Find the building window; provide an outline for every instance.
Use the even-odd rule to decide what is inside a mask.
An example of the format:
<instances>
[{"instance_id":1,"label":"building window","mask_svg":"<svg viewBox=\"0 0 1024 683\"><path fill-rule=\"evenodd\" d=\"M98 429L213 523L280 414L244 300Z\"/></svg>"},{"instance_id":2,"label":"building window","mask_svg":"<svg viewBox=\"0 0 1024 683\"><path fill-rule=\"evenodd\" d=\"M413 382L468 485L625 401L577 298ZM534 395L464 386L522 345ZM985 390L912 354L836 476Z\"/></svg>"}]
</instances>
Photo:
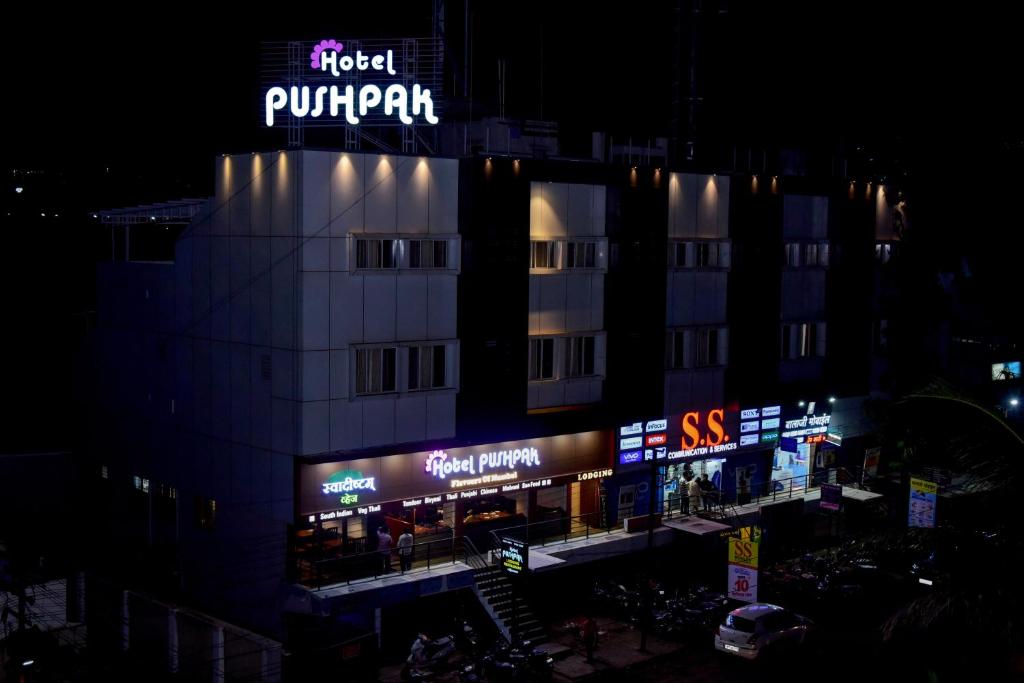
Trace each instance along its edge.
<instances>
[{"instance_id":1,"label":"building window","mask_svg":"<svg viewBox=\"0 0 1024 683\"><path fill-rule=\"evenodd\" d=\"M361 269L392 269L397 267L397 248L398 240L392 239L366 239L358 238L356 242L356 268Z\"/></svg>"},{"instance_id":2,"label":"building window","mask_svg":"<svg viewBox=\"0 0 1024 683\"><path fill-rule=\"evenodd\" d=\"M787 243L785 246L786 266L791 267L801 267L801 243Z\"/></svg>"},{"instance_id":3,"label":"building window","mask_svg":"<svg viewBox=\"0 0 1024 683\"><path fill-rule=\"evenodd\" d=\"M149 492L150 485L150 481L146 478L134 476L133 481L134 488L145 493Z\"/></svg>"},{"instance_id":4,"label":"building window","mask_svg":"<svg viewBox=\"0 0 1024 683\"><path fill-rule=\"evenodd\" d=\"M714 366L719 364L718 355L718 329L703 329L697 331L697 367L705 367Z\"/></svg>"},{"instance_id":5,"label":"building window","mask_svg":"<svg viewBox=\"0 0 1024 683\"><path fill-rule=\"evenodd\" d=\"M447 268L447 262L448 240L426 240L414 239L409 241L409 268L418 269L442 269Z\"/></svg>"},{"instance_id":6,"label":"building window","mask_svg":"<svg viewBox=\"0 0 1024 683\"><path fill-rule=\"evenodd\" d=\"M594 242L568 242L566 256L566 268L596 268L596 258L597 244Z\"/></svg>"},{"instance_id":7,"label":"building window","mask_svg":"<svg viewBox=\"0 0 1024 683\"><path fill-rule=\"evenodd\" d=\"M713 367L726 365L728 332L726 327L687 329L669 331L668 342L666 357L668 369L686 369L696 367Z\"/></svg>"},{"instance_id":8,"label":"building window","mask_svg":"<svg viewBox=\"0 0 1024 683\"><path fill-rule=\"evenodd\" d=\"M682 369L690 367L688 352L690 345L689 338L692 331L684 330L676 330L669 333L668 355L667 364L670 369Z\"/></svg>"},{"instance_id":9,"label":"building window","mask_svg":"<svg viewBox=\"0 0 1024 683\"><path fill-rule=\"evenodd\" d=\"M875 244L875 257L878 262L884 264L889 262L894 254L894 244L887 242L879 242Z\"/></svg>"},{"instance_id":10,"label":"building window","mask_svg":"<svg viewBox=\"0 0 1024 683\"><path fill-rule=\"evenodd\" d=\"M826 324L822 322L805 322L807 323L783 324L782 329L782 349L781 358L786 359L794 359L814 357L825 357L825 330Z\"/></svg>"},{"instance_id":11,"label":"building window","mask_svg":"<svg viewBox=\"0 0 1024 683\"><path fill-rule=\"evenodd\" d=\"M393 347L380 348L356 349L356 395L394 392L396 388L396 365L397 349Z\"/></svg>"},{"instance_id":12,"label":"building window","mask_svg":"<svg viewBox=\"0 0 1024 683\"><path fill-rule=\"evenodd\" d=\"M195 511L197 527L202 529L211 530L215 529L216 505L215 499L208 499L198 496L195 499Z\"/></svg>"},{"instance_id":13,"label":"building window","mask_svg":"<svg viewBox=\"0 0 1024 683\"><path fill-rule=\"evenodd\" d=\"M531 241L531 268L557 268L555 256L555 242L551 241Z\"/></svg>"},{"instance_id":14,"label":"building window","mask_svg":"<svg viewBox=\"0 0 1024 683\"><path fill-rule=\"evenodd\" d=\"M446 375L446 345L411 346L408 350L408 390L417 390L443 388L448 386Z\"/></svg>"},{"instance_id":15,"label":"building window","mask_svg":"<svg viewBox=\"0 0 1024 683\"><path fill-rule=\"evenodd\" d=\"M529 355L529 380L535 380L554 379L554 338L537 338L530 340Z\"/></svg>"},{"instance_id":16,"label":"building window","mask_svg":"<svg viewBox=\"0 0 1024 683\"><path fill-rule=\"evenodd\" d=\"M572 377L590 376L594 374L594 352L595 348L593 335L583 337L571 337L566 339L566 355L565 376Z\"/></svg>"},{"instance_id":17,"label":"building window","mask_svg":"<svg viewBox=\"0 0 1024 683\"><path fill-rule=\"evenodd\" d=\"M673 246L673 259L672 264L677 267L681 268L692 267L692 261L686 257L692 243L682 242L676 242Z\"/></svg>"},{"instance_id":18,"label":"building window","mask_svg":"<svg viewBox=\"0 0 1024 683\"><path fill-rule=\"evenodd\" d=\"M828 267L830 258L830 245L827 241L820 242L792 242L785 245L786 266L795 268L803 266L810 267Z\"/></svg>"},{"instance_id":19,"label":"building window","mask_svg":"<svg viewBox=\"0 0 1024 683\"><path fill-rule=\"evenodd\" d=\"M109 473L107 465L101 465L100 470L100 475L102 479L109 479Z\"/></svg>"},{"instance_id":20,"label":"building window","mask_svg":"<svg viewBox=\"0 0 1024 683\"><path fill-rule=\"evenodd\" d=\"M681 242L674 242L671 249L670 264L678 268L698 269L719 268L728 268L730 264L730 243L724 239L715 241Z\"/></svg>"}]
</instances>

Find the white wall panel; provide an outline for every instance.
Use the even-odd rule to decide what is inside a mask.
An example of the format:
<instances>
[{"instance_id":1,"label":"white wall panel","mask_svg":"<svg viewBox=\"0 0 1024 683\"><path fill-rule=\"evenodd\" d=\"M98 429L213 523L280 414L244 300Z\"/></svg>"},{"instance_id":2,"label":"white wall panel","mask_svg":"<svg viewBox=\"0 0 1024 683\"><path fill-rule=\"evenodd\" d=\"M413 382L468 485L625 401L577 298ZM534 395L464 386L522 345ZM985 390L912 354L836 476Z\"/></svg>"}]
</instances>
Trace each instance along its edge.
<instances>
[{"instance_id":1,"label":"white wall panel","mask_svg":"<svg viewBox=\"0 0 1024 683\"><path fill-rule=\"evenodd\" d=\"M396 166L404 160L400 157L392 157L382 156L367 156L366 161L365 218L365 231L372 233L395 233L397 224L397 184L395 174ZM415 160L406 160L405 164L413 164Z\"/></svg>"},{"instance_id":2,"label":"white wall panel","mask_svg":"<svg viewBox=\"0 0 1024 683\"><path fill-rule=\"evenodd\" d=\"M363 325L363 287L366 277L362 276L351 276L346 273L330 273L331 289L331 314L330 318L331 334L331 348L338 349L350 343L360 343L365 341Z\"/></svg>"},{"instance_id":3,"label":"white wall panel","mask_svg":"<svg viewBox=\"0 0 1024 683\"><path fill-rule=\"evenodd\" d=\"M329 398L331 379L331 351L306 351L296 355L301 369L301 397L303 401L321 401Z\"/></svg>"},{"instance_id":4,"label":"white wall panel","mask_svg":"<svg viewBox=\"0 0 1024 683\"><path fill-rule=\"evenodd\" d=\"M459 171L458 161L449 159L428 159L429 173L429 214L428 223L430 232L436 234L453 234L458 232L458 205Z\"/></svg>"},{"instance_id":5,"label":"white wall panel","mask_svg":"<svg viewBox=\"0 0 1024 683\"><path fill-rule=\"evenodd\" d=\"M395 174L397 186L397 232L402 233L420 234L428 231L428 208L430 169L426 158L401 158L399 163L395 164Z\"/></svg>"},{"instance_id":6,"label":"white wall panel","mask_svg":"<svg viewBox=\"0 0 1024 683\"><path fill-rule=\"evenodd\" d=\"M330 237L343 237L352 232L362 232L365 224L365 205L362 199L365 183L365 156L358 154L342 153L334 156L332 163L330 206L331 225Z\"/></svg>"},{"instance_id":7,"label":"white wall panel","mask_svg":"<svg viewBox=\"0 0 1024 683\"><path fill-rule=\"evenodd\" d=\"M428 297L428 284L429 276L422 274L402 274L397 277L397 340L402 341L424 340L428 338L427 328L428 313L433 314L439 306L455 306L455 302L436 301L433 297Z\"/></svg>"},{"instance_id":8,"label":"white wall panel","mask_svg":"<svg viewBox=\"0 0 1024 683\"><path fill-rule=\"evenodd\" d=\"M300 404L301 408L301 424L302 442L300 448L302 454L314 454L327 452L329 448L329 401L306 401Z\"/></svg>"},{"instance_id":9,"label":"white wall panel","mask_svg":"<svg viewBox=\"0 0 1024 683\"><path fill-rule=\"evenodd\" d=\"M301 298L302 326L301 348L308 349L323 350L329 348L330 332L329 328L330 308L329 283L330 274L326 272L301 272L302 280Z\"/></svg>"},{"instance_id":10,"label":"white wall panel","mask_svg":"<svg viewBox=\"0 0 1024 683\"><path fill-rule=\"evenodd\" d=\"M449 339L457 337L457 279L454 275L433 274L428 276L428 301L429 313L427 317L427 338L432 339Z\"/></svg>"},{"instance_id":11,"label":"white wall panel","mask_svg":"<svg viewBox=\"0 0 1024 683\"><path fill-rule=\"evenodd\" d=\"M364 280L363 291L363 321L366 343L395 341L396 337L396 303L397 283L395 274L359 276Z\"/></svg>"}]
</instances>

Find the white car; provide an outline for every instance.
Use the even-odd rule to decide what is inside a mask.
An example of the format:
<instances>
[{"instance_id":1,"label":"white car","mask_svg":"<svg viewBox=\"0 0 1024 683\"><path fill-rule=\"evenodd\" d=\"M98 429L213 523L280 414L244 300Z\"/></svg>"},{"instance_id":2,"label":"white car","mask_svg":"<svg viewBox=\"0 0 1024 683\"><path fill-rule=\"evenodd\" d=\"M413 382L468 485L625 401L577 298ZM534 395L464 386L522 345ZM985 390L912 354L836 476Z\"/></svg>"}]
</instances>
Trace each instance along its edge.
<instances>
[{"instance_id":1,"label":"white car","mask_svg":"<svg viewBox=\"0 0 1024 683\"><path fill-rule=\"evenodd\" d=\"M767 648L785 645L798 645L804 643L808 633L813 627L812 621L776 605L764 603L753 603L728 613L716 631L715 640L715 648L719 651L751 660L758 658Z\"/></svg>"}]
</instances>

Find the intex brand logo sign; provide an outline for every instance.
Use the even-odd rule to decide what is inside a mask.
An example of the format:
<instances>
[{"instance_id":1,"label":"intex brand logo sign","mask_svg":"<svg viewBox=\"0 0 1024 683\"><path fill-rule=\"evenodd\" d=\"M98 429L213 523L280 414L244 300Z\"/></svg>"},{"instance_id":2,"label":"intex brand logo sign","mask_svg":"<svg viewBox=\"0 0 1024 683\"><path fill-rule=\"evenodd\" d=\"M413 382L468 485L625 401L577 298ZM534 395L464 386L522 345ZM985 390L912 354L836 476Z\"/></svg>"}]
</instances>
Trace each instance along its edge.
<instances>
[{"instance_id":1,"label":"intex brand logo sign","mask_svg":"<svg viewBox=\"0 0 1024 683\"><path fill-rule=\"evenodd\" d=\"M297 118L330 116L337 118L343 106L346 123L357 126L371 109L382 108L384 116L396 116L404 125L413 125L416 117L422 117L423 122L435 126L438 122L430 90L415 82L410 89L399 83L390 83L383 88L375 83L367 83L360 86L357 93L354 85L317 85L311 90L311 86L270 87L265 94L265 121L268 128L275 125L275 113L290 107L290 113ZM333 39L326 39L313 46L309 56L310 68L322 76L330 75L335 78L348 78L352 72L378 72L392 77L399 75L394 66L393 50L388 50L382 54L365 54L359 49L353 54L343 54L345 44Z\"/></svg>"},{"instance_id":2,"label":"intex brand logo sign","mask_svg":"<svg viewBox=\"0 0 1024 683\"><path fill-rule=\"evenodd\" d=\"M535 467L540 465L540 454L536 448L526 447L477 454L464 457L451 456L443 450L436 450L427 454L424 471L439 480L452 475L475 475L502 469L513 471L520 467Z\"/></svg>"}]
</instances>

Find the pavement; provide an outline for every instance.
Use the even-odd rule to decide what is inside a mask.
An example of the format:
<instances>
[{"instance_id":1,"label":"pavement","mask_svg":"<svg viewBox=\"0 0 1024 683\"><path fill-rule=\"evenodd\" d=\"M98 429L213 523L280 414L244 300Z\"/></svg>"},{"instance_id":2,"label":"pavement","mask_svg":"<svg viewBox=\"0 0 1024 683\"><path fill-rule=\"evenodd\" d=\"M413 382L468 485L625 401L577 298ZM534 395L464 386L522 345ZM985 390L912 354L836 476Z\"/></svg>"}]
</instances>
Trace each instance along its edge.
<instances>
[{"instance_id":1,"label":"pavement","mask_svg":"<svg viewBox=\"0 0 1024 683\"><path fill-rule=\"evenodd\" d=\"M555 633L552 643L566 649L562 656L551 655L555 658L555 680L580 681L598 677L610 670L620 670L642 664L679 651L684 647L681 643L665 640L653 634L648 635L646 652L640 652L641 633L636 627L610 618L596 617L599 635L593 663L587 663L585 649L572 633Z\"/></svg>"},{"instance_id":2,"label":"pavement","mask_svg":"<svg viewBox=\"0 0 1024 683\"><path fill-rule=\"evenodd\" d=\"M629 624L605 617L596 617L599 635L593 663L587 662L585 649L582 643L571 632L552 632L553 640L537 646L548 651L555 660L553 681L582 681L602 678L610 672L647 664L667 655L676 654L684 648L683 644L663 639L649 633L646 652L639 652L641 636L639 629ZM402 665L381 667L378 679L385 683L400 683ZM439 675L430 679L438 683L458 683L458 667L454 666L458 660L452 659L453 670Z\"/></svg>"}]
</instances>

